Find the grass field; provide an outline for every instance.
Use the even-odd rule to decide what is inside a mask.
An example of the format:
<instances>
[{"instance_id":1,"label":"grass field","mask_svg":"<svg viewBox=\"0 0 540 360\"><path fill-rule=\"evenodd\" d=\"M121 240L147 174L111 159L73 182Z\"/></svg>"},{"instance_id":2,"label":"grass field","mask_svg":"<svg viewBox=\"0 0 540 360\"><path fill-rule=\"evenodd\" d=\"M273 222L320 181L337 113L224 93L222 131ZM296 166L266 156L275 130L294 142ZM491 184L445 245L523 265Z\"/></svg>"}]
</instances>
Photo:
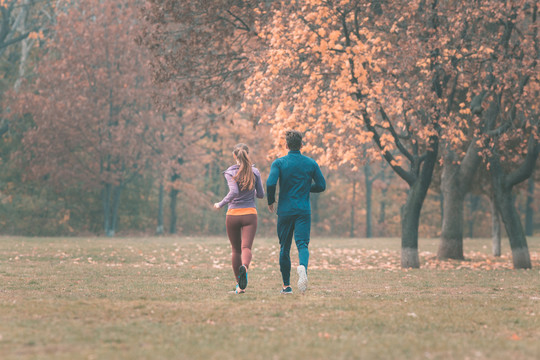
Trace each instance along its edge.
<instances>
[{"instance_id":1,"label":"grass field","mask_svg":"<svg viewBox=\"0 0 540 360\"><path fill-rule=\"evenodd\" d=\"M229 261L229 248L226 238L29 238L1 237L0 242L0 359L345 359L540 359L540 238L529 239L533 270L512 270L509 254L497 259L490 257L490 240L466 240L466 262L435 260L437 240L420 239L421 270L399 270L399 239L312 239L308 290L307 294L279 295L281 284L278 266L278 249L275 239L256 239L247 294L239 295L228 293L234 286ZM503 252L508 252L507 240L503 245ZM293 250L293 267L297 260Z\"/></svg>"}]
</instances>

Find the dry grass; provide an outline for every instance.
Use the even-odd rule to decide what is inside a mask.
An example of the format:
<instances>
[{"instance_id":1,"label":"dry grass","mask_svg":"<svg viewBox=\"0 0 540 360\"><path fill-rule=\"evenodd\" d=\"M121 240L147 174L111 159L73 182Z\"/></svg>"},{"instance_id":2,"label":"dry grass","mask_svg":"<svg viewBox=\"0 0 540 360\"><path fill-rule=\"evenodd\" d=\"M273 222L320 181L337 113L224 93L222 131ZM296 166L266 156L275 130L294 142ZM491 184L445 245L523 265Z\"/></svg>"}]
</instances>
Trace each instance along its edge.
<instances>
[{"instance_id":1,"label":"dry grass","mask_svg":"<svg viewBox=\"0 0 540 360\"><path fill-rule=\"evenodd\" d=\"M311 247L310 288L306 295L279 296L280 277L277 261L277 245L273 239L256 239L253 264L250 270L248 292L243 295L230 294L233 284L226 238L25 238L5 237L0 239L0 359L107 359L111 358L184 359L285 359L293 358L331 359L510 359L540 359L540 238L529 239L534 269L527 271L512 271L509 256L498 259L489 257L489 240L466 240L467 261L438 262L434 257L437 241L420 240L422 269L406 271L399 269L399 239L313 239Z\"/></svg>"}]
</instances>

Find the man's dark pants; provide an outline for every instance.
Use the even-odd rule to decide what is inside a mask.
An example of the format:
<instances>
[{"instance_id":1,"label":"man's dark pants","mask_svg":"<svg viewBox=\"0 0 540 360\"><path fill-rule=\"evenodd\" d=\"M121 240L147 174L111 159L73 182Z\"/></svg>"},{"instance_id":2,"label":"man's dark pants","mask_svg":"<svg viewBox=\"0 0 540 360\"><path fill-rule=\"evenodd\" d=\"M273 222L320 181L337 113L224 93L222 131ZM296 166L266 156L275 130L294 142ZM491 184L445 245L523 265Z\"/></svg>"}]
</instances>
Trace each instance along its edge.
<instances>
[{"instance_id":1,"label":"man's dark pants","mask_svg":"<svg viewBox=\"0 0 540 360\"><path fill-rule=\"evenodd\" d=\"M302 214L298 215L294 215L278 216L277 231L280 244L280 256L279 261L284 285L286 286L290 285L290 275L291 267L290 250L293 236L293 234L298 251L299 259L299 264L304 266L307 271L309 258L309 252L308 247L310 239L311 218L311 214Z\"/></svg>"}]
</instances>

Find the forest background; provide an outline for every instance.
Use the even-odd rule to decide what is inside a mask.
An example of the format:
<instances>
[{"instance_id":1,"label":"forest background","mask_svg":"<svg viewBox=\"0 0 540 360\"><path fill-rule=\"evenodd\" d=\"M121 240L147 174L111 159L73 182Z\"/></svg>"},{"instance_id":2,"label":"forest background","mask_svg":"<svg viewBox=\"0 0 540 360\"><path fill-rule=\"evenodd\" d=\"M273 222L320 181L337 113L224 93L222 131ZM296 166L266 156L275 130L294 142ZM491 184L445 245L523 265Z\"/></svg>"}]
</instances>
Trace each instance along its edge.
<instances>
[{"instance_id":1,"label":"forest background","mask_svg":"<svg viewBox=\"0 0 540 360\"><path fill-rule=\"evenodd\" d=\"M436 238L443 234L445 164L460 165L468 152L476 154L475 171L464 176L462 237L490 237L500 227L493 200L493 157L496 153L505 171L522 168L530 153L536 153L528 171L510 191L527 236L538 232L539 193L533 190L540 173L535 165L538 152L538 8L534 1L483 2L433 1L392 2L386 1L199 1L183 2L162 0L126 1L0 0L0 234L46 236L165 234L224 235L224 211L213 211L211 206L228 192L222 173L233 162L231 150L238 141L249 144L254 162L266 179L272 160L284 153L283 130L296 127L306 134L305 154L319 160L328 183L326 193L312 195L313 231L315 236L402 237L401 210L414 186L403 173L434 158L418 229L419 237ZM274 235L276 217L259 201L259 234ZM365 100L365 105L350 103L349 94ZM424 43L424 54L412 45Z\"/></svg>"}]
</instances>

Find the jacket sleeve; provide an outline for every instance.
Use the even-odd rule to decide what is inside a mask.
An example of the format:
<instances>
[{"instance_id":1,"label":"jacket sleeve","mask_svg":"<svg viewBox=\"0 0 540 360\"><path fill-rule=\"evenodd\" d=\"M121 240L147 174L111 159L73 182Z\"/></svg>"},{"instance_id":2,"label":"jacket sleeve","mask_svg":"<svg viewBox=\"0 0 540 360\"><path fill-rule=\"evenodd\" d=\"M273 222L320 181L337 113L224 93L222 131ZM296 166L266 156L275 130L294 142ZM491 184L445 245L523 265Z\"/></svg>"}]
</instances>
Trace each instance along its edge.
<instances>
[{"instance_id":1,"label":"jacket sleeve","mask_svg":"<svg viewBox=\"0 0 540 360\"><path fill-rule=\"evenodd\" d=\"M314 183L311 184L311 187L310 192L315 193L319 193L325 191L326 187L326 183L323 175L318 164L316 162L315 164L315 169L313 175L313 179Z\"/></svg>"},{"instance_id":2,"label":"jacket sleeve","mask_svg":"<svg viewBox=\"0 0 540 360\"><path fill-rule=\"evenodd\" d=\"M279 177L280 173L279 167L276 161L274 161L271 166L270 173L267 180L266 184L267 188L267 195L268 205L275 203L275 195L277 182Z\"/></svg>"},{"instance_id":3,"label":"jacket sleeve","mask_svg":"<svg viewBox=\"0 0 540 360\"><path fill-rule=\"evenodd\" d=\"M228 193L218 204L220 208L229 203L239 194L238 183L234 180L232 175L228 173L225 173L224 175L227 181L228 187L229 187L229 191Z\"/></svg>"},{"instance_id":4,"label":"jacket sleeve","mask_svg":"<svg viewBox=\"0 0 540 360\"><path fill-rule=\"evenodd\" d=\"M255 183L256 197L260 199L264 198L265 193L263 187L262 183L261 176L260 172L256 169L254 169L255 179Z\"/></svg>"}]
</instances>

